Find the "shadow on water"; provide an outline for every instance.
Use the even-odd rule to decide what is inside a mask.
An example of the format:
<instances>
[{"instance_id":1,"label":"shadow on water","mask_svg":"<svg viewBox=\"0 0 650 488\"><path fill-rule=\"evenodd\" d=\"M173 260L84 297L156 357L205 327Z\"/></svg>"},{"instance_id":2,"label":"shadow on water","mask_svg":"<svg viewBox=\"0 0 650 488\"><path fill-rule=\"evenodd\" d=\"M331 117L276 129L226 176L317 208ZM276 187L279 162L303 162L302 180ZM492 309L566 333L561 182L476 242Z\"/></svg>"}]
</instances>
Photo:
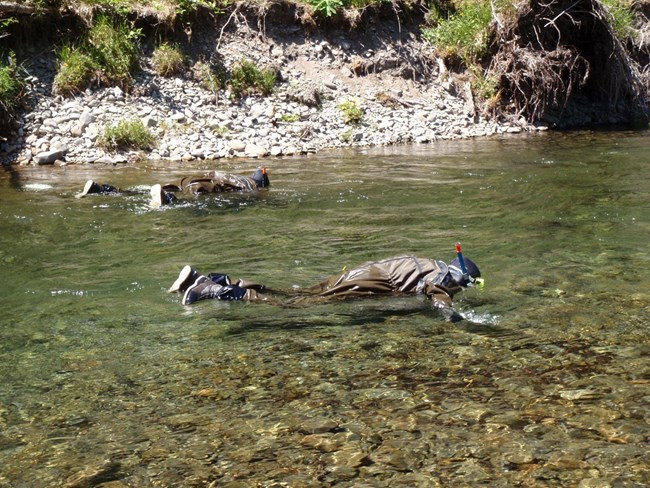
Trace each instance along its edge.
<instances>
[{"instance_id":1,"label":"shadow on water","mask_svg":"<svg viewBox=\"0 0 650 488\"><path fill-rule=\"evenodd\" d=\"M461 318L451 321L441 312L432 308L428 302L420 297L364 297L341 300L324 300L314 297L305 296L292 297L288 292L283 301L275 300L273 304L267 303L254 303L248 304L243 314L235 308L242 304L230 302L226 304L221 303L199 302L196 306L201 308L201 315L212 318L222 324L225 335L243 335L265 331L294 331L329 328L344 330L348 328L382 326L400 328L421 329L423 333L440 334L447 328L455 328L469 333L488 335L494 337L504 337L518 333L498 326L498 316L484 311L468 310L459 309Z\"/></svg>"},{"instance_id":2,"label":"shadow on water","mask_svg":"<svg viewBox=\"0 0 650 488\"><path fill-rule=\"evenodd\" d=\"M2 177L3 178L8 175L9 184L10 188L17 190L21 190L22 184L20 174L20 172L16 169L14 165L9 165L4 164L0 165Z\"/></svg>"}]
</instances>

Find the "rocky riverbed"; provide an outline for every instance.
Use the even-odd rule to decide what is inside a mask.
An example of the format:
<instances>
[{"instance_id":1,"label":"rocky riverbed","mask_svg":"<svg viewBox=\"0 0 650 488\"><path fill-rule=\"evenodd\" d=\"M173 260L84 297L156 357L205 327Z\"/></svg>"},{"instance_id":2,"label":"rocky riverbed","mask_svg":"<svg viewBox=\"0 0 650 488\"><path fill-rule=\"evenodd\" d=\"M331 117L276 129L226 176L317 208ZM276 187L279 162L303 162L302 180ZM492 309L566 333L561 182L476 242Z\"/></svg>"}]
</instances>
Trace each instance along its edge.
<instances>
[{"instance_id":1,"label":"rocky riverbed","mask_svg":"<svg viewBox=\"0 0 650 488\"><path fill-rule=\"evenodd\" d=\"M54 55L34 56L28 67L33 106L24 116L16 139L2 144L3 162L20 164L121 163L138 159L184 161L238 157L279 157L310 153L329 148L356 146L376 146L406 143L428 143L441 139L476 137L525 130L537 130L523 120L505 123L487 119L479 114L467 83L454 81L428 45L420 39L415 31L400 30L398 24L383 23L360 30L310 34L296 28L275 27L253 28L251 23L236 17L220 33L202 34L187 42L188 66L183 74L173 77L156 76L147 57L129 92L116 87L88 91L71 99L52 95L52 83L56 69ZM226 90L215 92L204 89L191 69L196 60L216 55L227 68L246 58L261 67L273 67L280 75L280 80L271 96L236 99ZM148 152L109 152L97 146L98 138L108 126L139 118L155 134L157 146ZM361 124L346 123L341 103L351 102L363 110Z\"/></svg>"}]
</instances>

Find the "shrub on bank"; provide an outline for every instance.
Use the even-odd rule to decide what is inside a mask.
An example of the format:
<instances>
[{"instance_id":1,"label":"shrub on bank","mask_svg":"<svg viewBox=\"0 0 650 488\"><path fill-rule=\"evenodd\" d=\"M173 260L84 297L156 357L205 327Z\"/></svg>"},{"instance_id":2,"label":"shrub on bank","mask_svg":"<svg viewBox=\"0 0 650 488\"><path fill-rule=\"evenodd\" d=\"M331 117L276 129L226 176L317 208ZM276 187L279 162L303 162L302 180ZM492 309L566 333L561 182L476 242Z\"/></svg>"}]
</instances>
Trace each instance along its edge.
<instances>
[{"instance_id":1,"label":"shrub on bank","mask_svg":"<svg viewBox=\"0 0 650 488\"><path fill-rule=\"evenodd\" d=\"M171 45L167 43L163 43L155 49L152 58L152 64L156 73L162 76L171 76L181 72L185 62L185 58L178 45Z\"/></svg>"},{"instance_id":2,"label":"shrub on bank","mask_svg":"<svg viewBox=\"0 0 650 488\"><path fill-rule=\"evenodd\" d=\"M277 82L277 75L275 71L271 69L259 69L255 64L248 60L243 59L233 69L229 85L234 96L238 98L250 94L256 93L265 96L271 93Z\"/></svg>"},{"instance_id":3,"label":"shrub on bank","mask_svg":"<svg viewBox=\"0 0 650 488\"><path fill-rule=\"evenodd\" d=\"M424 38L433 44L440 55L449 60L463 62L466 66L474 63L483 57L488 53L490 33L490 26L492 19L491 5L489 1L464 2L459 9L450 13L445 18L445 13L435 9L432 18L434 26L422 30Z\"/></svg>"},{"instance_id":4,"label":"shrub on bank","mask_svg":"<svg viewBox=\"0 0 650 488\"><path fill-rule=\"evenodd\" d=\"M194 65L192 69L194 76L203 88L215 94L219 90L225 88L225 84L226 77L225 70L214 69L208 62L200 61Z\"/></svg>"},{"instance_id":5,"label":"shrub on bank","mask_svg":"<svg viewBox=\"0 0 650 488\"><path fill-rule=\"evenodd\" d=\"M140 30L135 28L124 20L114 21L105 16L99 16L85 38L77 45L64 45L58 53L59 69L54 81L54 92L67 95L81 92L93 84L126 88L130 85L133 73L137 66L139 58L137 42L141 34Z\"/></svg>"},{"instance_id":6,"label":"shrub on bank","mask_svg":"<svg viewBox=\"0 0 650 488\"><path fill-rule=\"evenodd\" d=\"M155 137L147 127L139 120L121 120L117 125L106 127L103 133L98 140L99 146L109 150L121 150L125 149L148 150L152 148L155 144Z\"/></svg>"},{"instance_id":7,"label":"shrub on bank","mask_svg":"<svg viewBox=\"0 0 650 488\"><path fill-rule=\"evenodd\" d=\"M364 112L363 108L360 106L356 100L346 100L338 105L339 110L342 112L344 121L346 124L357 125L361 123L363 118Z\"/></svg>"},{"instance_id":8,"label":"shrub on bank","mask_svg":"<svg viewBox=\"0 0 650 488\"><path fill-rule=\"evenodd\" d=\"M95 60L89 55L79 49L69 45L65 45L60 50L58 54L59 64L59 69L54 80L53 92L64 95L71 95L81 92L90 85L99 67Z\"/></svg>"},{"instance_id":9,"label":"shrub on bank","mask_svg":"<svg viewBox=\"0 0 650 488\"><path fill-rule=\"evenodd\" d=\"M6 58L0 61L0 132L8 128L9 122L14 116L16 110L19 106L22 94L25 84L23 80L14 54L10 53Z\"/></svg>"}]
</instances>

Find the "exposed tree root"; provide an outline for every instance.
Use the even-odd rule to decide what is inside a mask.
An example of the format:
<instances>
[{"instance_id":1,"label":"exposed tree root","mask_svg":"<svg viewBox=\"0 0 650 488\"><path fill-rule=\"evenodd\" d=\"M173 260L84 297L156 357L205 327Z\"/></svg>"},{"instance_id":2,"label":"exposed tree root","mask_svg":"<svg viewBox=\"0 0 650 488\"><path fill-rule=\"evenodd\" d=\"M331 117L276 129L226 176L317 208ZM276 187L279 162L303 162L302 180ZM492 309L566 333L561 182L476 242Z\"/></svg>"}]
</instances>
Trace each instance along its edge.
<instances>
[{"instance_id":1,"label":"exposed tree root","mask_svg":"<svg viewBox=\"0 0 650 488\"><path fill-rule=\"evenodd\" d=\"M597 117L602 124L611 121L638 122L641 117L647 121L648 91L643 79L644 74L638 63L631 59L627 51L613 30L609 12L598 0L550 0L546 2L533 1L524 11L520 11L515 23L505 26L500 22L497 26L500 42L489 69L490 75L498 77L507 110L530 120L561 119L564 111L576 95L580 94L599 106Z\"/></svg>"}]
</instances>

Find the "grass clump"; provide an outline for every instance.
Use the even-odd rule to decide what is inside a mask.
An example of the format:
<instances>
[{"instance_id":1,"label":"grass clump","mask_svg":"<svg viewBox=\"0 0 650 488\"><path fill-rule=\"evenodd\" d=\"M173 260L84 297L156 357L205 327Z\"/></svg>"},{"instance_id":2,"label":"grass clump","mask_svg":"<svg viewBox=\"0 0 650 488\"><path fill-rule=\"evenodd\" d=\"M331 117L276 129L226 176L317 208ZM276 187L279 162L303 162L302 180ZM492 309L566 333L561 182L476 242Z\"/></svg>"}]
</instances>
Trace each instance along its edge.
<instances>
[{"instance_id":1,"label":"grass clump","mask_svg":"<svg viewBox=\"0 0 650 488\"><path fill-rule=\"evenodd\" d=\"M204 61L199 61L193 66L192 70L195 78L201 85L205 89L213 93L217 92L221 89L225 88L226 82L225 84L226 77L225 72L222 70L215 69L208 63Z\"/></svg>"},{"instance_id":2,"label":"grass clump","mask_svg":"<svg viewBox=\"0 0 650 488\"><path fill-rule=\"evenodd\" d=\"M93 26L82 41L77 45L66 45L58 52L59 64L59 70L54 81L54 92L69 95L81 92L93 84L108 86L115 85L126 88L130 85L133 73L137 66L139 58L137 41L141 34L140 30L133 27L123 20L114 21L105 16L99 16Z\"/></svg>"},{"instance_id":3,"label":"grass clump","mask_svg":"<svg viewBox=\"0 0 650 488\"><path fill-rule=\"evenodd\" d=\"M16 110L21 102L25 84L23 80L14 54L10 53L7 57L0 62L0 130L8 129L9 121L14 118Z\"/></svg>"},{"instance_id":4,"label":"grass clump","mask_svg":"<svg viewBox=\"0 0 650 488\"><path fill-rule=\"evenodd\" d=\"M463 2L458 9L445 17L442 13L438 12L433 16L433 20L436 25L432 27L423 29L423 37L434 45L442 57L448 60L460 61L468 65L474 64L488 53L490 32L490 25L492 18L492 14L490 2L485 0Z\"/></svg>"},{"instance_id":5,"label":"grass clump","mask_svg":"<svg viewBox=\"0 0 650 488\"><path fill-rule=\"evenodd\" d=\"M158 75L167 77L181 72L185 62L185 58L178 45L171 45L167 43L163 43L154 50L152 58L152 62L154 70Z\"/></svg>"},{"instance_id":6,"label":"grass clump","mask_svg":"<svg viewBox=\"0 0 650 488\"><path fill-rule=\"evenodd\" d=\"M635 32L634 23L635 19L634 14L631 9L631 2L624 0L601 0L602 4L606 6L612 18L611 20L611 24L614 30L621 39L625 39Z\"/></svg>"},{"instance_id":7,"label":"grass clump","mask_svg":"<svg viewBox=\"0 0 650 488\"><path fill-rule=\"evenodd\" d=\"M59 62L59 69L54 80L54 92L59 94L68 95L72 95L80 92L89 87L99 70L99 66L91 56L79 49L69 45L64 45L58 54Z\"/></svg>"},{"instance_id":8,"label":"grass clump","mask_svg":"<svg viewBox=\"0 0 650 488\"><path fill-rule=\"evenodd\" d=\"M99 146L109 150L118 150L131 149L144 150L151 149L154 145L155 141L155 137L151 131L139 120L120 120L116 126L109 126L105 128L104 132L100 137L98 141Z\"/></svg>"},{"instance_id":9,"label":"grass clump","mask_svg":"<svg viewBox=\"0 0 650 488\"><path fill-rule=\"evenodd\" d=\"M360 106L356 100L346 100L338 105L339 110L342 112L344 121L347 124L357 125L361 123L363 118L364 112L363 108Z\"/></svg>"},{"instance_id":10,"label":"grass clump","mask_svg":"<svg viewBox=\"0 0 650 488\"><path fill-rule=\"evenodd\" d=\"M239 62L233 70L229 84L234 97L238 98L250 94L258 94L265 96L271 94L277 82L277 73L271 69L265 69L261 70L250 61L245 59Z\"/></svg>"}]
</instances>

